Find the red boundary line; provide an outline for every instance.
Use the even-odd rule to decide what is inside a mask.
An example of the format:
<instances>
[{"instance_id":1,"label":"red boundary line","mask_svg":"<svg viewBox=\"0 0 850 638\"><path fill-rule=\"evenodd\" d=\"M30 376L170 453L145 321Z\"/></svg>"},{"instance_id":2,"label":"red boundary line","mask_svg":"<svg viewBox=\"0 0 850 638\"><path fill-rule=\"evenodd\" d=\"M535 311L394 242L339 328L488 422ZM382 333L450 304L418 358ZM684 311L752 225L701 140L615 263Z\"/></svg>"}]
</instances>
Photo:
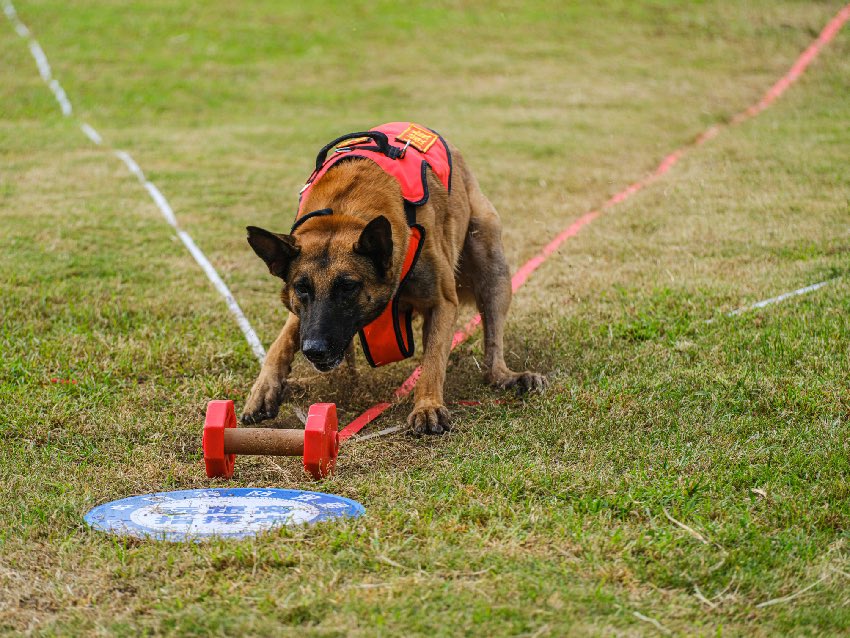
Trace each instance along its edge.
<instances>
[{"instance_id":1,"label":"red boundary line","mask_svg":"<svg viewBox=\"0 0 850 638\"><path fill-rule=\"evenodd\" d=\"M688 150L698 147L713 138L725 128L739 124L758 115L767 108L800 77L826 44L830 42L850 18L850 3L835 15L805 51L800 55L792 66L763 96L760 100L732 117L729 123L713 125L700 134L691 142L675 150L664 158L652 173L628 186L605 201L599 208L586 213L577 219L554 238L536 255L519 268L512 278L512 288L515 293L538 268L568 239L575 236L585 227L607 210L629 198L668 172ZM340 431L339 437L342 441L351 437L393 405L384 401L369 408ZM464 342L476 331L482 320L479 313L453 336L452 349ZM394 392L394 399L403 398L412 392L421 373L420 365L413 372Z\"/></svg>"}]
</instances>

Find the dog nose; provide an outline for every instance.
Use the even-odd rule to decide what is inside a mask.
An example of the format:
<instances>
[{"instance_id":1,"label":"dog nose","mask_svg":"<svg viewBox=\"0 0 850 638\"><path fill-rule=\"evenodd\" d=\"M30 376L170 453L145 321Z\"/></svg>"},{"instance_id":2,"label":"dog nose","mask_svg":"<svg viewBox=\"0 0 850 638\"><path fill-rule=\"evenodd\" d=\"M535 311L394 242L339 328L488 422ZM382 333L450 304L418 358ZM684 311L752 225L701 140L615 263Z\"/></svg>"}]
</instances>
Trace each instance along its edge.
<instances>
[{"instance_id":1,"label":"dog nose","mask_svg":"<svg viewBox=\"0 0 850 638\"><path fill-rule=\"evenodd\" d=\"M329 351L329 344L326 340L320 339L306 339L302 345L302 352L308 359L315 360L321 360L327 358Z\"/></svg>"}]
</instances>

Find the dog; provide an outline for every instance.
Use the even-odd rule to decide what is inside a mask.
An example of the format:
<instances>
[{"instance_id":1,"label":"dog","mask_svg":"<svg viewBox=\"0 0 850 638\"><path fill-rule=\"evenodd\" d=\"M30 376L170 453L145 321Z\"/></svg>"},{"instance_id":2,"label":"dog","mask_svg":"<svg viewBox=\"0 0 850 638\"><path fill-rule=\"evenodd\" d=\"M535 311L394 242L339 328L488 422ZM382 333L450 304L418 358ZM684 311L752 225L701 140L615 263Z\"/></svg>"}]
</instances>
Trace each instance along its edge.
<instances>
[{"instance_id":1,"label":"dog","mask_svg":"<svg viewBox=\"0 0 850 638\"><path fill-rule=\"evenodd\" d=\"M444 381L460 303L473 302L481 314L484 332L485 380L494 386L529 391L541 390L547 384L543 375L531 371L513 372L504 361L503 335L512 293L510 275L502 244L500 218L458 150L433 131L411 122L396 122L339 138L322 148L313 173L302 191L295 225L288 235L248 226L248 243L274 276L284 280L280 297L289 314L281 331L270 348L241 415L242 422L253 423L277 416L294 357L299 350L322 373L338 367L344 359L354 365L353 338L359 333L366 357L373 366L394 361L413 354L412 314L423 317L421 375L415 388L414 407L406 422L415 434L440 434L450 429L450 416L444 401Z\"/></svg>"}]
</instances>

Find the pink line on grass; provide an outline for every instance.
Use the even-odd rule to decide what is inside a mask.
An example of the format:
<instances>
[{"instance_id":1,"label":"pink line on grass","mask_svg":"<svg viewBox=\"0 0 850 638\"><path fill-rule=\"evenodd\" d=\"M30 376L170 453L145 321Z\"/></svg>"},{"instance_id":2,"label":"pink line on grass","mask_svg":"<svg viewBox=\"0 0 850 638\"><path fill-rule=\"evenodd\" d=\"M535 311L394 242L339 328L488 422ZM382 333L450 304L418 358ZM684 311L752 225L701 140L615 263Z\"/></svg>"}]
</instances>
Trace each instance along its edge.
<instances>
[{"instance_id":1,"label":"pink line on grass","mask_svg":"<svg viewBox=\"0 0 850 638\"><path fill-rule=\"evenodd\" d=\"M786 74L770 87L759 101L732 117L728 124L716 124L701 133L691 142L675 150L662 159L654 171L645 177L631 184L611 197L597 210L593 210L582 215L544 246L542 250L521 266L512 278L512 290L517 291L540 266L568 239L576 235L605 211L629 198L665 174L676 165L688 150L698 147L717 136L724 128L739 124L758 115L767 108L799 78L820 52L837 34L850 17L850 3L833 17L812 43L797 59ZM378 403L367 410L339 432L340 441L350 438L392 406L392 403ZM481 322L480 314L474 317L460 330L453 335L452 349L466 341L477 329ZM413 372L394 392L395 399L404 398L412 392L421 374L420 365ZM390 428L384 432L396 431L401 428Z\"/></svg>"}]
</instances>

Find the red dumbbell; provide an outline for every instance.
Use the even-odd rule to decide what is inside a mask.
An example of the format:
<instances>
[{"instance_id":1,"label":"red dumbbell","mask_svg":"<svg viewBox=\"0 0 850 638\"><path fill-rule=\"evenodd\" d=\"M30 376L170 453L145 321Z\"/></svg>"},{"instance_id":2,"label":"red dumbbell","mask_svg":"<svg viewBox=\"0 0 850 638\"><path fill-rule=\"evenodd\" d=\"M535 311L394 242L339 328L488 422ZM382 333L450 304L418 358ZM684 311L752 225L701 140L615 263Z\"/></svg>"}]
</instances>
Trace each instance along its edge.
<instances>
[{"instance_id":1,"label":"red dumbbell","mask_svg":"<svg viewBox=\"0 0 850 638\"><path fill-rule=\"evenodd\" d=\"M334 403L318 403L310 406L307 421L304 430L260 428L238 428L234 405L232 400L213 400L208 403L202 442L207 476L211 478L219 477L232 478L236 454L287 456L303 456L303 466L314 478L321 479L333 472L338 453L338 422Z\"/></svg>"}]
</instances>

